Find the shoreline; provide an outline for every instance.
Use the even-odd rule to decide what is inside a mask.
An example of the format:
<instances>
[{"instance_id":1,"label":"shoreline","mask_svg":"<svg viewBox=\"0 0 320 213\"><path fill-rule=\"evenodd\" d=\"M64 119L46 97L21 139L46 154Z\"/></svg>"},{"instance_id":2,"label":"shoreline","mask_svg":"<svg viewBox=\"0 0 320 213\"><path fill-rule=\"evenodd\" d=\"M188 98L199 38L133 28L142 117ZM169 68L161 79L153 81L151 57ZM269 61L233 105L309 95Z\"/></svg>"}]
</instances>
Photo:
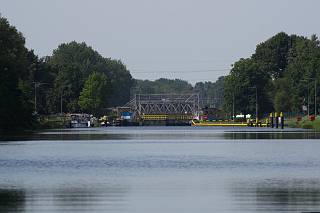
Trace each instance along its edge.
<instances>
[{"instance_id":1,"label":"shoreline","mask_svg":"<svg viewBox=\"0 0 320 213\"><path fill-rule=\"evenodd\" d=\"M313 121L309 120L307 116L303 117L302 118L299 122L297 119L298 118L291 118L286 120L286 123L288 127L293 128L312 129L313 130L320 130L320 117L318 117Z\"/></svg>"}]
</instances>

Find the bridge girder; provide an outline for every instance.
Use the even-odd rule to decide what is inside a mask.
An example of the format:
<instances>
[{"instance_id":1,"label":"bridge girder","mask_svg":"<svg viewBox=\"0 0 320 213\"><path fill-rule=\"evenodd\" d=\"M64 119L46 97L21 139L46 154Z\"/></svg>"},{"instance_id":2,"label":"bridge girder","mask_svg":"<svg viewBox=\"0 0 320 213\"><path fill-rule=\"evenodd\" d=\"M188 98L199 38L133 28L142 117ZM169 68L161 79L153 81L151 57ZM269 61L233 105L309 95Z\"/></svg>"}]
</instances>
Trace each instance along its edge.
<instances>
[{"instance_id":1,"label":"bridge girder","mask_svg":"<svg viewBox=\"0 0 320 213\"><path fill-rule=\"evenodd\" d=\"M146 114L153 115L161 114L170 115L195 115L199 112L200 108L199 101L199 94L195 93L190 94L136 94L132 100L125 105L126 106L131 108L133 112L135 117L141 117Z\"/></svg>"}]
</instances>

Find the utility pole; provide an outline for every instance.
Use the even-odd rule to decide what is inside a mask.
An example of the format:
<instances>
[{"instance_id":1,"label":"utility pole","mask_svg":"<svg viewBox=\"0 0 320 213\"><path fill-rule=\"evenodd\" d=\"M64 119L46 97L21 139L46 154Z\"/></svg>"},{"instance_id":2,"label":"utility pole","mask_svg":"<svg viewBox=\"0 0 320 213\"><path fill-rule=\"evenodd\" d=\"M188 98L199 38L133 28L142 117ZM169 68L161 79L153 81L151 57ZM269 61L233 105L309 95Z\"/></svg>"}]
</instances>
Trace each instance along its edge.
<instances>
[{"instance_id":1,"label":"utility pole","mask_svg":"<svg viewBox=\"0 0 320 213\"><path fill-rule=\"evenodd\" d=\"M257 88L255 85L256 95L256 123L258 123L258 95Z\"/></svg>"},{"instance_id":2,"label":"utility pole","mask_svg":"<svg viewBox=\"0 0 320 213\"><path fill-rule=\"evenodd\" d=\"M317 97L317 84L316 80L318 79L315 78L306 78L308 79L303 79L300 81L305 81L309 82L310 80L314 80L314 115L317 116L317 99L316 101ZM308 117L310 113L309 110L309 85L308 87Z\"/></svg>"},{"instance_id":3,"label":"utility pole","mask_svg":"<svg viewBox=\"0 0 320 213\"><path fill-rule=\"evenodd\" d=\"M234 123L235 117L235 95L233 91L233 116L232 119Z\"/></svg>"},{"instance_id":4,"label":"utility pole","mask_svg":"<svg viewBox=\"0 0 320 213\"><path fill-rule=\"evenodd\" d=\"M309 80L307 79L303 79L300 81L307 82L307 114L309 118L310 115L310 95Z\"/></svg>"},{"instance_id":5,"label":"utility pole","mask_svg":"<svg viewBox=\"0 0 320 213\"><path fill-rule=\"evenodd\" d=\"M36 90L38 82L33 82L34 84L34 113L37 114L37 106L36 108L37 102L37 88Z\"/></svg>"},{"instance_id":6,"label":"utility pole","mask_svg":"<svg viewBox=\"0 0 320 213\"><path fill-rule=\"evenodd\" d=\"M44 83L33 81L35 82L31 82L34 84L34 113L37 114L37 87L41 86L42 85L47 84L49 83Z\"/></svg>"},{"instance_id":7,"label":"utility pole","mask_svg":"<svg viewBox=\"0 0 320 213\"><path fill-rule=\"evenodd\" d=\"M60 99L60 112L62 116L63 108L62 98L62 94L61 92Z\"/></svg>"},{"instance_id":8,"label":"utility pole","mask_svg":"<svg viewBox=\"0 0 320 213\"><path fill-rule=\"evenodd\" d=\"M314 78L315 88L315 94L314 92L315 98L315 118L317 115L317 99L316 101L317 97L317 93L316 86L317 88L316 82L316 78Z\"/></svg>"},{"instance_id":9,"label":"utility pole","mask_svg":"<svg viewBox=\"0 0 320 213\"><path fill-rule=\"evenodd\" d=\"M307 99L308 103L308 109L307 107L308 118L310 115L310 100L309 89L309 85L308 88L308 101Z\"/></svg>"}]
</instances>

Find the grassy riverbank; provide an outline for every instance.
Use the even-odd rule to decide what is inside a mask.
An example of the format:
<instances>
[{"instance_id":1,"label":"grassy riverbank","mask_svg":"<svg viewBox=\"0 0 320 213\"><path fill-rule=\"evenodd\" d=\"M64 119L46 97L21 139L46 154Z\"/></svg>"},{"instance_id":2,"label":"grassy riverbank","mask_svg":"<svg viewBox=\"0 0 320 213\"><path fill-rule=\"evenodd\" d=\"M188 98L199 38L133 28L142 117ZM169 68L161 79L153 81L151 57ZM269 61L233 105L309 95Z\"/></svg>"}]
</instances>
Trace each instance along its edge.
<instances>
[{"instance_id":1,"label":"grassy riverbank","mask_svg":"<svg viewBox=\"0 0 320 213\"><path fill-rule=\"evenodd\" d=\"M291 118L286 120L287 125L292 128L298 128L309 129L320 130L320 117L318 116L314 121L310 121L306 115L305 117L301 117L303 118L299 121L297 121L297 118Z\"/></svg>"},{"instance_id":2,"label":"grassy riverbank","mask_svg":"<svg viewBox=\"0 0 320 213\"><path fill-rule=\"evenodd\" d=\"M64 128L69 127L70 121L66 116L53 115L49 115L45 116L41 116L39 119L38 128L41 129L49 129L60 128Z\"/></svg>"}]
</instances>

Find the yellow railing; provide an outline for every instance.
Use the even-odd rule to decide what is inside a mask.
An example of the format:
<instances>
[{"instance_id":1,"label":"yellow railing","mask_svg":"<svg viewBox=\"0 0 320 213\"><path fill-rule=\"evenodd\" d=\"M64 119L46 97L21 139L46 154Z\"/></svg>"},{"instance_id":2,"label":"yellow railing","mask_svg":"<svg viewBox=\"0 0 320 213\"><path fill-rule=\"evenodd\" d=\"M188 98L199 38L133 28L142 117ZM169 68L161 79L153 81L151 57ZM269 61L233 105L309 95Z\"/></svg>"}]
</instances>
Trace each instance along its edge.
<instances>
[{"instance_id":1,"label":"yellow railing","mask_svg":"<svg viewBox=\"0 0 320 213\"><path fill-rule=\"evenodd\" d=\"M193 116L191 115L174 115L158 114L146 114L148 115L143 115L140 117L144 120L192 120Z\"/></svg>"}]
</instances>

